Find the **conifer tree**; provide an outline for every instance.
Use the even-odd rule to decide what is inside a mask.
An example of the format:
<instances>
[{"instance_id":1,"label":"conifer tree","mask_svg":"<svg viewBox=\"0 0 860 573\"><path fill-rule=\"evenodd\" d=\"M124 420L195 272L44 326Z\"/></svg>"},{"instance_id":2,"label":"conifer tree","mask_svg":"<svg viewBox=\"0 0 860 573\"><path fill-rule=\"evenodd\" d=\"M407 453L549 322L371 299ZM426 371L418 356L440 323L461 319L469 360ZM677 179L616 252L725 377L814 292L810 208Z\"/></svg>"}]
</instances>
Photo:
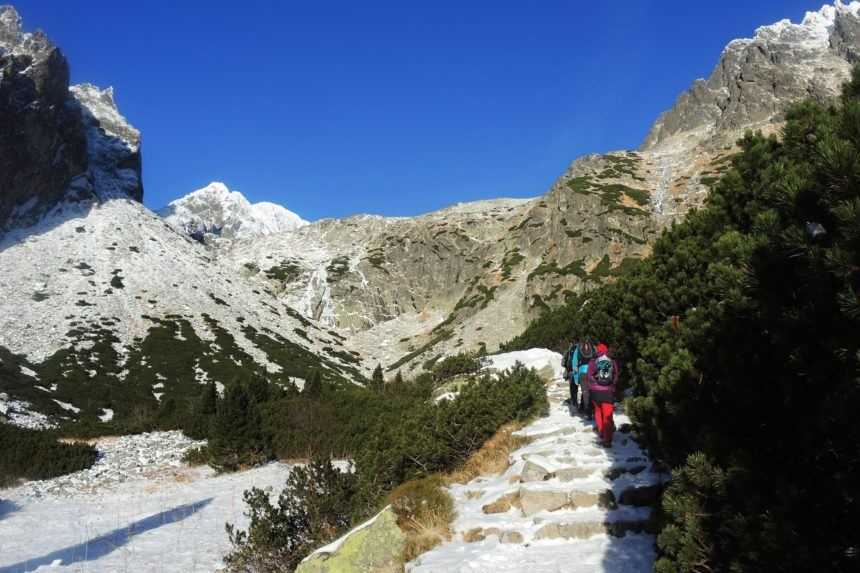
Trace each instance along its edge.
<instances>
[{"instance_id":1,"label":"conifer tree","mask_svg":"<svg viewBox=\"0 0 860 573\"><path fill-rule=\"evenodd\" d=\"M205 386L199 402L198 411L200 415L207 416L213 416L216 412L218 397L217 389L214 382L210 381Z\"/></svg>"},{"instance_id":2,"label":"conifer tree","mask_svg":"<svg viewBox=\"0 0 860 573\"><path fill-rule=\"evenodd\" d=\"M259 404L267 401L270 397L271 391L268 381L264 377L257 375L252 375L247 383L247 388L250 398Z\"/></svg>"},{"instance_id":3,"label":"conifer tree","mask_svg":"<svg viewBox=\"0 0 860 573\"><path fill-rule=\"evenodd\" d=\"M372 374L370 386L370 389L377 393L382 393L385 387L385 383L382 369L381 364L377 364L377 365Z\"/></svg>"},{"instance_id":4,"label":"conifer tree","mask_svg":"<svg viewBox=\"0 0 860 573\"><path fill-rule=\"evenodd\" d=\"M320 399L322 392L322 375L318 369L313 369L308 373L302 393L303 396L313 399Z\"/></svg>"},{"instance_id":5,"label":"conifer tree","mask_svg":"<svg viewBox=\"0 0 860 573\"><path fill-rule=\"evenodd\" d=\"M246 388L240 383L227 388L223 400L220 401L210 442L210 449L213 459L213 465L221 469L233 471L244 465L250 465L264 461L268 458L269 447L262 426L262 418L258 405L250 396Z\"/></svg>"}]
</instances>

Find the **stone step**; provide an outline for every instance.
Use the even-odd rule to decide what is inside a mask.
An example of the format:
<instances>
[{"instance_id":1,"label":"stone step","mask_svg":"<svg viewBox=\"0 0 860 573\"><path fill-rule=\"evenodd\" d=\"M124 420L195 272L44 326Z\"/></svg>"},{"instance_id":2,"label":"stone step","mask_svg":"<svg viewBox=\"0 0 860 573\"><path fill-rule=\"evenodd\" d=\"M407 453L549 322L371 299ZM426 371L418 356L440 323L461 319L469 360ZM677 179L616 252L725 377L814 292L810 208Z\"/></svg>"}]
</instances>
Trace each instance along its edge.
<instances>
[{"instance_id":1,"label":"stone step","mask_svg":"<svg viewBox=\"0 0 860 573\"><path fill-rule=\"evenodd\" d=\"M566 523L549 523L540 528L535 534L534 540L557 539L587 539L596 535L607 534L617 537L622 537L629 532L636 533L657 533L656 521L652 518L645 520L613 521L589 521Z\"/></svg>"},{"instance_id":2,"label":"stone step","mask_svg":"<svg viewBox=\"0 0 860 573\"><path fill-rule=\"evenodd\" d=\"M522 544L524 541L524 536L516 530L502 529L496 527L480 528L480 527L469 530L463 534L463 540L469 543L479 542L484 540L488 537L495 535L501 543L510 544Z\"/></svg>"},{"instance_id":3,"label":"stone step","mask_svg":"<svg viewBox=\"0 0 860 573\"><path fill-rule=\"evenodd\" d=\"M482 506L482 513L489 514L505 513L514 508L520 509L523 516L530 517L542 511L556 511L562 509L584 508L597 506L609 508L615 507L615 499L611 491L596 492L532 489L522 488L518 491L507 493L492 502Z\"/></svg>"}]
</instances>

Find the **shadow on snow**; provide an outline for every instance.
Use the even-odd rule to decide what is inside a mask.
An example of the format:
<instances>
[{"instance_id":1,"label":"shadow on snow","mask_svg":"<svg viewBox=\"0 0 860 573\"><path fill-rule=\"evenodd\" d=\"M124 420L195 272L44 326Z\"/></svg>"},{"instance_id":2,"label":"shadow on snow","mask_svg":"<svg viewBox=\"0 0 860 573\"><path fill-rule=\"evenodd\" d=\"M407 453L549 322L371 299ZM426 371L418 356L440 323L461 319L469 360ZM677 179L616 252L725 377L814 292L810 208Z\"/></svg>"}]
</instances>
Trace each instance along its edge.
<instances>
[{"instance_id":1,"label":"shadow on snow","mask_svg":"<svg viewBox=\"0 0 860 573\"><path fill-rule=\"evenodd\" d=\"M26 573L34 571L43 566L49 566L58 561L65 566L98 559L110 553L129 542L133 537L168 524L181 521L196 513L211 503L212 497L189 504L183 505L158 513L79 544L54 551L46 555L6 566L0 567L0 573ZM0 513L4 506L0 505Z\"/></svg>"},{"instance_id":2,"label":"shadow on snow","mask_svg":"<svg viewBox=\"0 0 860 573\"><path fill-rule=\"evenodd\" d=\"M20 509L20 507L12 501L0 499L0 519L2 519L8 515Z\"/></svg>"}]
</instances>

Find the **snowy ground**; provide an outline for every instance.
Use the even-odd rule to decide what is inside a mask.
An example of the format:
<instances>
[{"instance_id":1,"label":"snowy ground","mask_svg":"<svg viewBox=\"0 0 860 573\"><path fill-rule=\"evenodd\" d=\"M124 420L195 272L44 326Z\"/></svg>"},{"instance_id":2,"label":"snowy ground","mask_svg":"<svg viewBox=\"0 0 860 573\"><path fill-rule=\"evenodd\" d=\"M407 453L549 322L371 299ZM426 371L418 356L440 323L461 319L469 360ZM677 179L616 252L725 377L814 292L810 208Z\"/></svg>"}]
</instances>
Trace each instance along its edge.
<instances>
[{"instance_id":1,"label":"snowy ground","mask_svg":"<svg viewBox=\"0 0 860 573\"><path fill-rule=\"evenodd\" d=\"M114 442L108 447L104 459L88 471L42 482L35 482L0 493L0 573L22 573L34 571L65 572L119 572L210 573L217 570L229 546L224 526L227 521L245 526L243 492L253 486L281 490L289 473L289 465L276 463L241 473L217 476L209 468L191 468L178 464L174 455L178 443L172 433L157 433L142 439L150 445L157 441L168 446L158 451L141 446L139 439L120 451ZM138 471L132 459L145 461L146 470Z\"/></svg>"}]
</instances>

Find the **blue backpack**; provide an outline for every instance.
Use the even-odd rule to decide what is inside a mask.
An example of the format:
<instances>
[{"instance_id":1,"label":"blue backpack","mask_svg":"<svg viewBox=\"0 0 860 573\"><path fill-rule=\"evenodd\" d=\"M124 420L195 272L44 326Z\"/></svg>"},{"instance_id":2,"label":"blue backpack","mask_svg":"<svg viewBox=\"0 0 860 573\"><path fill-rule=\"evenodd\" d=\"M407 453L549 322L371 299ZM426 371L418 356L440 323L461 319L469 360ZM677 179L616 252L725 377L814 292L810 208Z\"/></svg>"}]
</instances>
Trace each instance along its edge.
<instances>
[{"instance_id":1,"label":"blue backpack","mask_svg":"<svg viewBox=\"0 0 860 573\"><path fill-rule=\"evenodd\" d=\"M614 361L606 357L602 357L597 360L595 378L598 384L602 386L608 386L612 385L615 377L614 366Z\"/></svg>"}]
</instances>

